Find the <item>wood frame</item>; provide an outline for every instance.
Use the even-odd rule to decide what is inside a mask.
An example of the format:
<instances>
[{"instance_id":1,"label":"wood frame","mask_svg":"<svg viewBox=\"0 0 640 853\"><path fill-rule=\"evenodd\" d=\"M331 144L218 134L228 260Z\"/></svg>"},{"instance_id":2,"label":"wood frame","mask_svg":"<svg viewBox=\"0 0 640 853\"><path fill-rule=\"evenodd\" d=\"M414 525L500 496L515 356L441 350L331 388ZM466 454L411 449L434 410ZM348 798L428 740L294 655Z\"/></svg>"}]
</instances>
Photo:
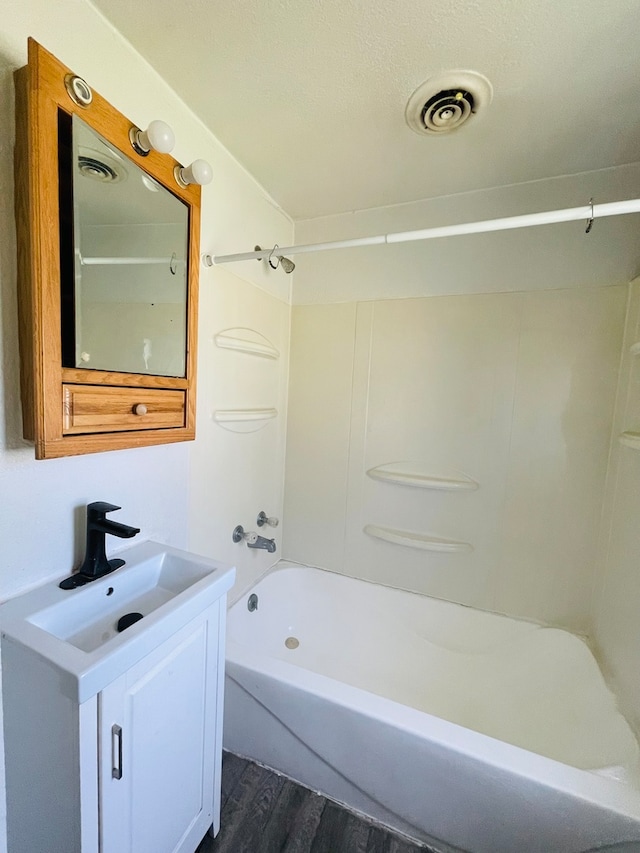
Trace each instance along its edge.
<instances>
[{"instance_id":1,"label":"wood frame","mask_svg":"<svg viewBox=\"0 0 640 853\"><path fill-rule=\"evenodd\" d=\"M92 89L93 99L88 107L77 106L66 90L65 77L73 73L33 39L28 40L28 65L15 72L16 97L15 208L18 242L18 289L22 400L24 437L35 442L35 458L42 459L190 440L195 439L195 411L200 214L201 189L199 185L179 186L174 176L174 167L180 165L173 157L152 150L145 158L134 151L129 139L129 129L136 126ZM184 202L189 207L189 247L187 292L186 377L179 378L62 367L60 251L58 195L58 110L77 115L115 147ZM68 383L129 389L181 389L185 395L184 426L109 432L107 423L104 431L87 434L65 434L63 430L63 385Z\"/></svg>"}]
</instances>

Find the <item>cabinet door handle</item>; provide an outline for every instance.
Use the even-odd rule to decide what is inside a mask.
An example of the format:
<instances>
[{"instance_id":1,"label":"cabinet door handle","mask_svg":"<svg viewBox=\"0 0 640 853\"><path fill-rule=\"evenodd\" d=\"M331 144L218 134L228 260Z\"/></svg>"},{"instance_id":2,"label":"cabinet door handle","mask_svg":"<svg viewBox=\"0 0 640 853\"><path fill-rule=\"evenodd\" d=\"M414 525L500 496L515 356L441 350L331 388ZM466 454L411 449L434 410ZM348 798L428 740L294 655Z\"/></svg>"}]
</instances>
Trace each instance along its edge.
<instances>
[{"instance_id":1,"label":"cabinet door handle","mask_svg":"<svg viewBox=\"0 0 640 853\"><path fill-rule=\"evenodd\" d=\"M118 725L114 724L112 727L112 778L118 779L122 779L122 728Z\"/></svg>"}]
</instances>

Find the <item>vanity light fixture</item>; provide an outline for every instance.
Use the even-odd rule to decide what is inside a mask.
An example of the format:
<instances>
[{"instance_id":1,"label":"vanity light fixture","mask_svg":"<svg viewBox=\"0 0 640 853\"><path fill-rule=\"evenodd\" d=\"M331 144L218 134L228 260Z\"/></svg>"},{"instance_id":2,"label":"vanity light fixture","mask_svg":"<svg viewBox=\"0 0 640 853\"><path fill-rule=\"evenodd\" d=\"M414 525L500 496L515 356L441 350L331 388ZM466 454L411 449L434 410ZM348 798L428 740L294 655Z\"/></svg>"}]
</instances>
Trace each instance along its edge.
<instances>
[{"instance_id":1,"label":"vanity light fixture","mask_svg":"<svg viewBox=\"0 0 640 853\"><path fill-rule=\"evenodd\" d=\"M185 188L190 184L206 185L212 181L213 174L211 165L206 161L202 159L197 159L187 167L176 166L174 170L175 179L179 186Z\"/></svg>"},{"instance_id":2,"label":"vanity light fixture","mask_svg":"<svg viewBox=\"0 0 640 853\"><path fill-rule=\"evenodd\" d=\"M81 107L86 108L92 103L93 98L93 94L91 89L84 79L70 73L64 77L65 86L68 94L72 101Z\"/></svg>"},{"instance_id":3,"label":"vanity light fixture","mask_svg":"<svg viewBox=\"0 0 640 853\"><path fill-rule=\"evenodd\" d=\"M162 153L169 153L173 148L175 144L175 136L173 131L167 123L161 120L152 120L145 132L133 126L129 132L129 138L132 146L136 152L141 156L147 156L152 149Z\"/></svg>"}]
</instances>

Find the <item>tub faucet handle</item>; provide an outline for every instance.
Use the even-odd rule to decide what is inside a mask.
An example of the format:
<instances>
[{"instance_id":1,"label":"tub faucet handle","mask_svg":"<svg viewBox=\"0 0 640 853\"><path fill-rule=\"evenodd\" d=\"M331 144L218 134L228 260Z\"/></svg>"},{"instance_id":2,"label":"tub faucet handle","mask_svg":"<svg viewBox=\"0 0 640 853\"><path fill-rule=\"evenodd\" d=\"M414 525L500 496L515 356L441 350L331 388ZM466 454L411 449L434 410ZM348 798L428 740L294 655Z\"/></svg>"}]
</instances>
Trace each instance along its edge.
<instances>
[{"instance_id":1,"label":"tub faucet handle","mask_svg":"<svg viewBox=\"0 0 640 853\"><path fill-rule=\"evenodd\" d=\"M233 542L238 543L244 541L249 545L255 544L258 539L258 534L255 532L246 532L242 526L243 525L238 525L234 530L232 536Z\"/></svg>"},{"instance_id":2,"label":"tub faucet handle","mask_svg":"<svg viewBox=\"0 0 640 853\"><path fill-rule=\"evenodd\" d=\"M268 517L264 511L260 511L257 518L257 525L260 527L264 526L265 524L271 527L277 527L279 523L279 519L275 517Z\"/></svg>"}]
</instances>

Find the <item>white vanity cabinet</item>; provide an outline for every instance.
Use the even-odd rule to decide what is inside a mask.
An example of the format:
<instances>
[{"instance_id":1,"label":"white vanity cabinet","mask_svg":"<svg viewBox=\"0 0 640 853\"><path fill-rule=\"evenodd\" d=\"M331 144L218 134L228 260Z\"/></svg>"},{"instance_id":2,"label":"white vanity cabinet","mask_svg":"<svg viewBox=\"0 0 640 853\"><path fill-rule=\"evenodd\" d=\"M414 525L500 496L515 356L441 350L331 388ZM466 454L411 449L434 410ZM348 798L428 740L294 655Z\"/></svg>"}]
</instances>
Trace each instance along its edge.
<instances>
[{"instance_id":1,"label":"white vanity cabinet","mask_svg":"<svg viewBox=\"0 0 640 853\"><path fill-rule=\"evenodd\" d=\"M158 581L131 596L130 587L136 585L136 562L78 590L39 589L0 607L2 634L2 677L7 790L7 832L9 853L193 853L210 827L219 828L226 595L235 571L199 557L192 584L158 607L144 605L175 581L175 577ZM138 609L145 617L121 633L106 634L104 612L95 623L97 632L76 622L73 634L64 638L47 633L59 629L58 613L78 602L91 614L95 601L112 608L107 620ZM182 568L182 553L146 542L130 553L141 553L140 572L147 572L154 559L164 559L169 550L175 563L165 561L165 576ZM154 549L165 548L159 558L153 557Z\"/></svg>"},{"instance_id":2,"label":"white vanity cabinet","mask_svg":"<svg viewBox=\"0 0 640 853\"><path fill-rule=\"evenodd\" d=\"M224 663L217 661L218 649L223 647L218 637L219 619L212 615L190 625L103 690L98 696L99 744L100 853L193 853L212 822L217 832L219 819L219 781L221 754L220 726L222 709L216 709L216 698L223 687L217 676Z\"/></svg>"}]
</instances>

